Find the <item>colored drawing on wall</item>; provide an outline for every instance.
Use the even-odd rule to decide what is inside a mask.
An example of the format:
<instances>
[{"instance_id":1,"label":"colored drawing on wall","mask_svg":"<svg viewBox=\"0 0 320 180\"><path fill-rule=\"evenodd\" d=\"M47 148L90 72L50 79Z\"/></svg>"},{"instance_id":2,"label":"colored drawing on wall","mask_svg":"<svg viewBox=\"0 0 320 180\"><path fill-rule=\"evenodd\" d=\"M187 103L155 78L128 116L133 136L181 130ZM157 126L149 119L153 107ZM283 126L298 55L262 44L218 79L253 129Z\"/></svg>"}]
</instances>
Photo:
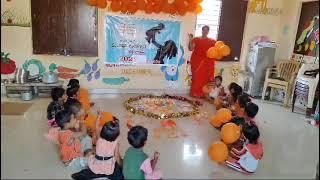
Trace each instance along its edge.
<instances>
[{"instance_id":1,"label":"colored drawing on wall","mask_svg":"<svg viewBox=\"0 0 320 180\"><path fill-rule=\"evenodd\" d=\"M179 67L184 64L185 60L184 55L184 50L182 46L180 46L181 53L181 57L179 59L178 65L165 65L161 67L161 71L164 72L165 78L168 81L177 81L179 77Z\"/></svg>"},{"instance_id":2,"label":"colored drawing on wall","mask_svg":"<svg viewBox=\"0 0 320 180\"><path fill-rule=\"evenodd\" d=\"M232 79L234 82L237 81L239 73L240 67L240 65L238 64L236 64L232 66L231 73Z\"/></svg>"},{"instance_id":3,"label":"colored drawing on wall","mask_svg":"<svg viewBox=\"0 0 320 180\"><path fill-rule=\"evenodd\" d=\"M79 70L77 69L70 68L62 66L58 66L54 63L51 63L49 66L49 71L55 72L56 70L57 72L57 74L59 78L64 79L70 79L75 78L79 76Z\"/></svg>"},{"instance_id":4,"label":"colored drawing on wall","mask_svg":"<svg viewBox=\"0 0 320 180\"><path fill-rule=\"evenodd\" d=\"M287 35L289 31L289 26L287 25L286 24L283 28L282 33L283 35Z\"/></svg>"},{"instance_id":5,"label":"colored drawing on wall","mask_svg":"<svg viewBox=\"0 0 320 180\"><path fill-rule=\"evenodd\" d=\"M105 20L106 26L106 33L107 31L106 40L106 57L105 64L110 64L169 64L173 65L177 64L178 59L177 57L178 49L180 42L180 22L174 21L169 21L150 19L144 19L125 16L122 17L118 16L111 16L107 15Z\"/></svg>"},{"instance_id":6,"label":"colored drawing on wall","mask_svg":"<svg viewBox=\"0 0 320 180\"><path fill-rule=\"evenodd\" d=\"M152 75L152 70L150 69L122 69L121 72L121 74L126 75Z\"/></svg>"},{"instance_id":7,"label":"colored drawing on wall","mask_svg":"<svg viewBox=\"0 0 320 180\"><path fill-rule=\"evenodd\" d=\"M296 52L303 55L314 56L319 56L319 16L314 16L311 21L306 24L305 29L300 33L295 45L295 52Z\"/></svg>"},{"instance_id":8,"label":"colored drawing on wall","mask_svg":"<svg viewBox=\"0 0 320 180\"><path fill-rule=\"evenodd\" d=\"M24 64L22 66L23 69L27 71L29 71L30 75L31 76L42 75L44 74L46 70L41 61L36 59L29 59L31 60L26 60Z\"/></svg>"},{"instance_id":9,"label":"colored drawing on wall","mask_svg":"<svg viewBox=\"0 0 320 180\"><path fill-rule=\"evenodd\" d=\"M95 80L99 79L101 74L101 70L99 68L98 70L98 65L99 59L97 59L91 64L86 60L84 60L85 63L83 67L80 72L80 75L86 75L87 82L88 81Z\"/></svg>"},{"instance_id":10,"label":"colored drawing on wall","mask_svg":"<svg viewBox=\"0 0 320 180\"><path fill-rule=\"evenodd\" d=\"M267 0L250 0L249 5L249 12L252 13L268 15L272 15L277 16L281 14L282 12L283 11L279 8L268 8L267 5Z\"/></svg>"},{"instance_id":11,"label":"colored drawing on wall","mask_svg":"<svg viewBox=\"0 0 320 180\"><path fill-rule=\"evenodd\" d=\"M120 85L124 84L124 83L129 81L131 79L124 77L119 77L117 78L104 78L103 77L102 82L109 85Z\"/></svg>"},{"instance_id":12,"label":"colored drawing on wall","mask_svg":"<svg viewBox=\"0 0 320 180\"><path fill-rule=\"evenodd\" d=\"M10 53L7 53L1 52L1 74L11 74L15 72L16 67L15 60L13 60L8 57Z\"/></svg>"},{"instance_id":13,"label":"colored drawing on wall","mask_svg":"<svg viewBox=\"0 0 320 180\"><path fill-rule=\"evenodd\" d=\"M30 18L25 17L21 15L16 11L11 9L7 9L9 10L2 11L1 14L1 26L12 26L27 27L31 27L31 23Z\"/></svg>"}]
</instances>

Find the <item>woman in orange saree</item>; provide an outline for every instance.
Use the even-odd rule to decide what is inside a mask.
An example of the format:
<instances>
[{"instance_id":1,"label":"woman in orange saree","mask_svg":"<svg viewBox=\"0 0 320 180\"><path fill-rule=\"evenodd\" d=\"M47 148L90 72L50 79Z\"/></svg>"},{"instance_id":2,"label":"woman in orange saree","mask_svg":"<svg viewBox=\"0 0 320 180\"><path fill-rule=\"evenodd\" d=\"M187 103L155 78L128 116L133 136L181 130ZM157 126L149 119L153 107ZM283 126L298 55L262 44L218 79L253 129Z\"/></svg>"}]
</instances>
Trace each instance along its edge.
<instances>
[{"instance_id":1,"label":"woman in orange saree","mask_svg":"<svg viewBox=\"0 0 320 180\"><path fill-rule=\"evenodd\" d=\"M193 34L189 34L189 51L193 51L190 59L191 63L192 80L190 92L190 96L193 97L200 98L204 97L204 94L202 90L203 86L205 86L214 76L214 59L211 59L206 56L206 53L209 48L214 46L216 41L213 39L207 37L207 36L209 32L209 26L203 26L202 29L202 36L193 38Z\"/></svg>"}]
</instances>

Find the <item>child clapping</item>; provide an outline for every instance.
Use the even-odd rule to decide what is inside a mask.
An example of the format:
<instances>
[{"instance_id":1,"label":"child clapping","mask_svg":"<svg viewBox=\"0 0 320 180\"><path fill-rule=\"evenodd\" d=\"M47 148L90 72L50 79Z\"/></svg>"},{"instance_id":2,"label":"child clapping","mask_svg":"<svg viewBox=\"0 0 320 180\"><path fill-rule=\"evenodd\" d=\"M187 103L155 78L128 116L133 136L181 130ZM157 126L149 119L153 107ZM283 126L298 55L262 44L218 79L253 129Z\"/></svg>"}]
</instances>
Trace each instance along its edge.
<instances>
[{"instance_id":1,"label":"child clapping","mask_svg":"<svg viewBox=\"0 0 320 180\"><path fill-rule=\"evenodd\" d=\"M132 147L128 148L125 154L124 159L124 165L123 170L124 178L127 179L160 179L162 175L160 171L155 170L155 167L157 163L159 157L159 153L155 152L153 157L154 158L150 159L147 154L144 153L142 149L146 142L147 141L148 131L147 129L141 126L134 126L129 130L128 135L128 139L129 143Z\"/></svg>"}]
</instances>

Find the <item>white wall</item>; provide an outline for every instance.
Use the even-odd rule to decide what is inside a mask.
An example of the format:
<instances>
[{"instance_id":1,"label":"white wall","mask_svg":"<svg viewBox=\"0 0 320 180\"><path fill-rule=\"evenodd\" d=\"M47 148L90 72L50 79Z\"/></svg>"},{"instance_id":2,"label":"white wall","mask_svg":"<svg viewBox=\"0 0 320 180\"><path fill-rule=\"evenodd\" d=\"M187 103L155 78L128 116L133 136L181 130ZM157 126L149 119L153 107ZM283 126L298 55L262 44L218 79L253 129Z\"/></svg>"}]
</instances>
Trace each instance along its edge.
<instances>
[{"instance_id":1,"label":"white wall","mask_svg":"<svg viewBox=\"0 0 320 180\"><path fill-rule=\"evenodd\" d=\"M241 56L240 57L240 63L243 68L245 61L249 42L253 37L261 35L266 35L278 44L278 49L276 55L276 59L283 58L289 58L293 49L297 26L300 14L301 0L268 0L267 8L282 8L282 14L277 16L247 13L246 22L244 31ZM102 78L96 81L88 82L85 76L80 76L82 86L92 89L168 89L167 84L161 71L159 66L147 66L131 67L129 68L149 69L152 71L152 75L146 78L146 75L122 75L120 70L124 67L110 68L106 68L103 64L105 44L104 37L104 25L103 23L105 15L109 13L105 10L98 9L98 43L100 63L101 73ZM35 58L42 61L46 68L51 62L68 67L82 69L84 57L71 56L73 57L41 55L32 55L32 31L30 27L1 26L1 50L5 52L10 52L13 59L16 60L17 66L21 66L26 59ZM177 16L173 17L165 14L154 15L147 15L148 18L173 19L182 21L181 38L181 43L186 49L187 45L187 34L194 32L195 27L196 15L190 13L183 17ZM1 0L1 13L6 9L14 9L17 13L30 19L30 0L9 1ZM101 79L104 77L118 77L120 76L126 76L130 78L129 82L119 86L113 86L102 83ZM231 76L231 68L234 63L230 62L216 62L216 69L225 68L224 81L225 85L234 80ZM184 80L186 76L186 63L180 69L178 85L178 89L184 91L189 88ZM289 26L287 34L282 33L284 26ZM134 16L141 17L147 17L142 13L138 13ZM97 58L87 58L91 63ZM189 58L190 52L186 51L187 53L186 57Z\"/></svg>"}]
</instances>

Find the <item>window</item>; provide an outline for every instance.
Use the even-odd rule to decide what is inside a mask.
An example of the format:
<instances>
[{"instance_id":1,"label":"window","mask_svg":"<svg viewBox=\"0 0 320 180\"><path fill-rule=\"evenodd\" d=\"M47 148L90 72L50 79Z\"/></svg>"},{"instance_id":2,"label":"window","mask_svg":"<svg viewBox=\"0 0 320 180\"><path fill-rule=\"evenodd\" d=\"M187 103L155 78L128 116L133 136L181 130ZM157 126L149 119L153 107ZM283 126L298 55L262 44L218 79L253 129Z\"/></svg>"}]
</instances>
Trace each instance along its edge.
<instances>
[{"instance_id":1,"label":"window","mask_svg":"<svg viewBox=\"0 0 320 180\"><path fill-rule=\"evenodd\" d=\"M195 36L201 36L202 27L207 24L210 28L209 37L215 39L217 39L218 33L220 16L221 8L221 0L203 0L201 4L201 5L203 9L202 13L200 13L197 17L196 29Z\"/></svg>"},{"instance_id":2,"label":"window","mask_svg":"<svg viewBox=\"0 0 320 180\"><path fill-rule=\"evenodd\" d=\"M33 54L50 54L67 55L96 56L98 55L97 35L97 9L87 5L85 1L81 0L31 0L32 28L33 50Z\"/></svg>"},{"instance_id":3,"label":"window","mask_svg":"<svg viewBox=\"0 0 320 180\"><path fill-rule=\"evenodd\" d=\"M197 36L201 36L201 29L203 25L209 25L210 29L209 37L214 39L223 41L230 46L231 50L231 54L223 59L226 61L232 61L240 57L243 35L246 16L248 0L203 0L202 4L203 12L197 16L196 32L195 35Z\"/></svg>"}]
</instances>

